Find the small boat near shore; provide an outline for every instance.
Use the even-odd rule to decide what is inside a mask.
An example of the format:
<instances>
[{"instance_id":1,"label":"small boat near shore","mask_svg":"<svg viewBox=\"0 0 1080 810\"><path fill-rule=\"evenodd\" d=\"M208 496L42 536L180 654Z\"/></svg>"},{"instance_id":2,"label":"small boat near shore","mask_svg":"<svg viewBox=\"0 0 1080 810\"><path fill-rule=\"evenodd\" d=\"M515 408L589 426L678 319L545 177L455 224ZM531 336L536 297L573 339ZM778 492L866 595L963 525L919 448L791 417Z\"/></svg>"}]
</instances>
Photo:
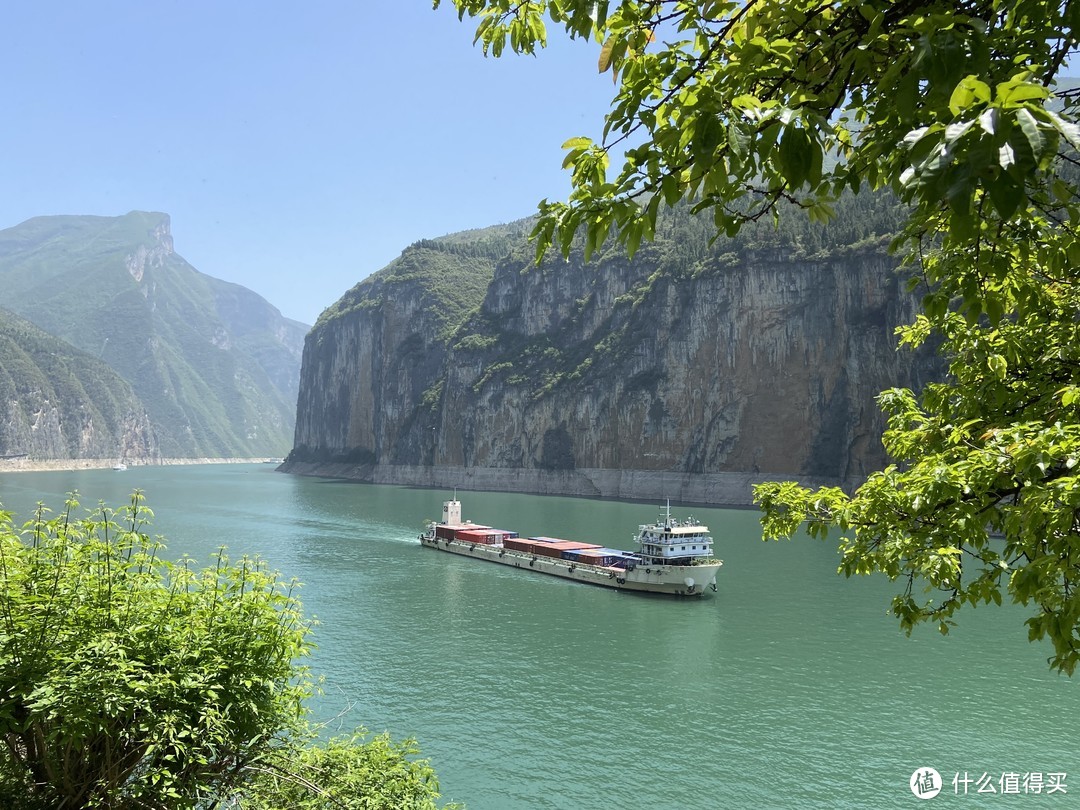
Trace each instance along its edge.
<instances>
[{"instance_id":1,"label":"small boat near shore","mask_svg":"<svg viewBox=\"0 0 1080 810\"><path fill-rule=\"evenodd\" d=\"M716 576L723 562L713 557L713 541L708 528L691 518L680 522L672 517L669 503L654 523L640 525L635 536L637 551L625 551L594 544L542 536L522 538L514 531L498 529L462 520L461 503L457 498L443 502L442 521L432 521L418 539L424 547L619 590L699 597L708 590L717 591Z\"/></svg>"}]
</instances>

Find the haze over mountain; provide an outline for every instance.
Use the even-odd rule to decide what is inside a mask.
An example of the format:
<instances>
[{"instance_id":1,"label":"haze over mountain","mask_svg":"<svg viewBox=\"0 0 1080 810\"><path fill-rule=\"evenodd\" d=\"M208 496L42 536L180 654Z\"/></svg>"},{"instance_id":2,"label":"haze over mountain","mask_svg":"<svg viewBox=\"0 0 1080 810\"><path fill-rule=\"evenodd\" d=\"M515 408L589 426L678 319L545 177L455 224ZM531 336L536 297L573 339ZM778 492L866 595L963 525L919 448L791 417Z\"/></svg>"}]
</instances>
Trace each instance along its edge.
<instances>
[{"instance_id":1,"label":"haze over mountain","mask_svg":"<svg viewBox=\"0 0 1080 810\"><path fill-rule=\"evenodd\" d=\"M300 355L306 325L282 317L279 311L251 290L200 273L175 252L167 214L134 212L120 217L80 216L38 217L0 232L0 286L4 291L4 306L72 348L70 356L92 377L93 402L101 401L103 392L121 390L135 398L134 411L144 413L150 429L144 441L133 441L131 428L122 429L111 449L94 442L84 447L68 438L64 444L71 457L89 457L89 452L132 459L222 457L260 457L282 455L288 449L293 428ZM59 446L41 447L16 431L0 441L0 454L59 452ZM8 326L9 341L22 347L23 367L34 354L22 343L29 331ZM12 378L27 379L26 369L11 374L12 353L0 356L0 368ZM66 435L75 428L70 419L57 416ZM64 414L71 403L47 400ZM23 397L20 409L32 408ZM63 355L62 343L53 349Z\"/></svg>"}]
</instances>

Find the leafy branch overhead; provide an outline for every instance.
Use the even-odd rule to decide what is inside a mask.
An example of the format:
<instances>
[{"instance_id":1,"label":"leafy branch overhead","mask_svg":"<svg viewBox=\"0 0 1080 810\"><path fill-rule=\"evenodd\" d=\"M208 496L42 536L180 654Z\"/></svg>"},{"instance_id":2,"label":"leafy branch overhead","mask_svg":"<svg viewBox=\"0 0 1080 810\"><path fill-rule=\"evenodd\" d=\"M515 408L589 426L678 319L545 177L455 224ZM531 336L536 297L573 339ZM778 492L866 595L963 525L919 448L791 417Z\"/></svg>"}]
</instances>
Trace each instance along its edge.
<instances>
[{"instance_id":1,"label":"leafy branch overhead","mask_svg":"<svg viewBox=\"0 0 1080 810\"><path fill-rule=\"evenodd\" d=\"M489 54L538 52L552 29L596 43L599 69L616 79L600 142L575 136L564 145L573 188L566 202L543 201L534 235L539 256L554 246L565 254L579 233L589 254L613 237L631 254L654 234L659 209L687 199L722 235L793 206L825 221L842 193L892 192L906 205L909 216L895 246L906 252L912 287L924 290L923 315L899 332L901 346L915 346L933 338L950 362L948 378L921 391L890 390L879 397L890 421L883 441L896 463L872 477L853 494L829 489L813 492L794 484L765 484L756 489L768 536L789 536L808 521L812 534L841 531L842 569L846 574L881 572L904 583L892 607L906 629L930 619L946 632L959 605L1013 600L1029 607L1028 635L1052 642L1051 666L1072 673L1080 659L1080 488L1074 471L1080 454L1080 243L1077 238L1080 131L1074 114L1078 93L1059 80L1075 50L1080 5L1042 0L881 0L822 3L812 0L625 0L618 2L574 0L453 0L459 16L477 19L476 40Z\"/></svg>"},{"instance_id":2,"label":"leafy branch overhead","mask_svg":"<svg viewBox=\"0 0 1080 810\"><path fill-rule=\"evenodd\" d=\"M529 55L546 45L548 26L561 26L570 37L594 40L599 46L598 68L619 78L600 144L579 136L564 143L574 189L567 203L543 203L537 233L542 251L555 242L565 253L579 229L594 249L613 231L631 252L654 231L658 207L687 197L712 214L719 230L732 234L746 220L774 214L780 201L794 201L821 217L842 189L891 187L908 200L937 208L944 190L952 207L972 220L983 191L1005 219L1019 209L1028 177L1035 168L1045 169L1061 140L1080 143L1075 124L1043 108L1048 88L1068 54L1077 8L1056 3L950 2L714 2L454 0L458 13L479 19L474 40L496 57L506 49ZM626 150L622 167L613 177L608 164Z\"/></svg>"}]
</instances>

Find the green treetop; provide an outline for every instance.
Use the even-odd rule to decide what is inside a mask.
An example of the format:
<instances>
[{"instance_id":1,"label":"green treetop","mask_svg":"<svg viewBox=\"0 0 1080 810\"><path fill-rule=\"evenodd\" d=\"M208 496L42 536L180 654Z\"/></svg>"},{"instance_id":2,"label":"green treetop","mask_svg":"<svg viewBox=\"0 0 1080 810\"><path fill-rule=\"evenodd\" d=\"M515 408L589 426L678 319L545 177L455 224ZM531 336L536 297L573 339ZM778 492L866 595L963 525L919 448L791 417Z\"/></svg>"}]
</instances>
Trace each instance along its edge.
<instances>
[{"instance_id":1,"label":"green treetop","mask_svg":"<svg viewBox=\"0 0 1080 810\"><path fill-rule=\"evenodd\" d=\"M579 233L589 254L613 235L631 252L652 236L659 207L688 199L724 235L793 205L824 221L841 193L889 190L907 206L908 217L896 247L905 251L913 288L924 292L923 314L899 332L900 344L914 346L934 337L949 361L950 375L918 394L897 388L879 397L889 420L883 443L895 462L850 494L833 488L811 491L794 484L764 484L755 489L767 537L790 536L805 523L813 535L839 532L844 574L882 572L903 584L892 606L905 630L930 619L945 633L960 605L1012 600L1029 607L1028 637L1052 641L1051 667L1071 674L1080 659L1080 492L1075 468L1080 454L1080 263L1076 96L1057 81L1075 50L1080 5L1042 0L920 1L712 0L543 0L453 0L460 16L477 18L476 39L488 53L535 53L552 27L597 43L598 69L617 78L600 143L578 136L564 144L573 189L567 202L542 202L535 234L539 255L554 244L565 253Z\"/></svg>"}]
</instances>

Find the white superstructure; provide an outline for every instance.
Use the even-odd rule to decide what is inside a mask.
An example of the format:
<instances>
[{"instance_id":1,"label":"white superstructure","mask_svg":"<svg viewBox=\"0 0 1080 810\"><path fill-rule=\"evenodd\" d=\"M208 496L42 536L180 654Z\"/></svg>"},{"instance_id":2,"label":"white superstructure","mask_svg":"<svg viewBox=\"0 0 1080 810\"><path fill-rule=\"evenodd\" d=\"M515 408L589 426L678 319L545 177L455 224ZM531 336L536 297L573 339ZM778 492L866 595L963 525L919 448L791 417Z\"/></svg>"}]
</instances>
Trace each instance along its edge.
<instances>
[{"instance_id":1,"label":"white superstructure","mask_svg":"<svg viewBox=\"0 0 1080 810\"><path fill-rule=\"evenodd\" d=\"M713 541L706 526L699 524L691 517L682 522L672 519L669 501L664 512L656 523L640 525L635 540L639 545L639 553L644 563L653 564L692 564L695 560L712 558Z\"/></svg>"},{"instance_id":2,"label":"white superstructure","mask_svg":"<svg viewBox=\"0 0 1080 810\"><path fill-rule=\"evenodd\" d=\"M441 523L445 525L455 526L462 525L461 513L462 515L461 502L455 499L453 500L444 501L443 506Z\"/></svg>"}]
</instances>

